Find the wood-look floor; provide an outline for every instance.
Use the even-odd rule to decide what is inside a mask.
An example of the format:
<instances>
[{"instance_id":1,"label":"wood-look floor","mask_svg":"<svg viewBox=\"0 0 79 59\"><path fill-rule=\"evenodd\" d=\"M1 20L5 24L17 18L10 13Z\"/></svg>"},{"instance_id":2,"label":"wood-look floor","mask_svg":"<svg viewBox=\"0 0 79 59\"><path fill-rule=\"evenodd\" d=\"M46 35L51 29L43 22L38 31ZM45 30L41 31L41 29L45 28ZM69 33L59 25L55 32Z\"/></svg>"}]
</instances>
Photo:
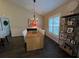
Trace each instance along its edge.
<instances>
[{"instance_id":1,"label":"wood-look floor","mask_svg":"<svg viewBox=\"0 0 79 59\"><path fill-rule=\"evenodd\" d=\"M43 49L35 51L27 52L25 54L24 46L24 42L23 37L19 37L13 38L9 40L9 42L8 44L5 40L5 47L0 46L0 58L71 58L71 56L70 56L61 49L60 49L56 43L49 38L45 36L45 37L44 41L45 39L44 43L45 41L44 45L45 44Z\"/></svg>"}]
</instances>

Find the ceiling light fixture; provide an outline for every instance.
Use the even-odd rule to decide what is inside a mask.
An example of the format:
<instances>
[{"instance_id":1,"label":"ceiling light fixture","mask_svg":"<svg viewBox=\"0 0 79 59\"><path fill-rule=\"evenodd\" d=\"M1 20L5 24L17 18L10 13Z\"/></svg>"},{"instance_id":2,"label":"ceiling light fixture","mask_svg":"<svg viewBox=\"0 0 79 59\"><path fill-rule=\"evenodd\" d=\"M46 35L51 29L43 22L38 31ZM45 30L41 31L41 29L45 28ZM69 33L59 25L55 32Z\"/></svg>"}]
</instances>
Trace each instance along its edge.
<instances>
[{"instance_id":1,"label":"ceiling light fixture","mask_svg":"<svg viewBox=\"0 0 79 59\"><path fill-rule=\"evenodd\" d=\"M33 0L34 4L34 15L33 16L35 21L36 14L35 16L35 6L36 0Z\"/></svg>"},{"instance_id":2,"label":"ceiling light fixture","mask_svg":"<svg viewBox=\"0 0 79 59\"><path fill-rule=\"evenodd\" d=\"M33 18L29 19L28 20L28 27L37 28L38 26L38 18L36 16L35 10L35 6L36 0L33 0L33 4L34 2L33 6L33 10L34 14L33 13Z\"/></svg>"}]
</instances>

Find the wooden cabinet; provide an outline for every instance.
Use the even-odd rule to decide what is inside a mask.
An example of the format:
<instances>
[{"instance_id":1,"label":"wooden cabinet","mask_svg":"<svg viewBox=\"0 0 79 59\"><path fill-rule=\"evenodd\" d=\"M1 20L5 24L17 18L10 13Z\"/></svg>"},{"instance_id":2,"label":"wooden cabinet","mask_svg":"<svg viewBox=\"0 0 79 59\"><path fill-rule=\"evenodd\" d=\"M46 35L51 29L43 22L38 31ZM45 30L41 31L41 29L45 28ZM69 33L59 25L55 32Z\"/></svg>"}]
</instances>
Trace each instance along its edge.
<instances>
[{"instance_id":1,"label":"wooden cabinet","mask_svg":"<svg viewBox=\"0 0 79 59\"><path fill-rule=\"evenodd\" d=\"M27 34L26 41L27 47L27 51L30 51L43 48L44 42L44 35L42 34L38 31L34 32L36 31L32 32L34 31L28 31Z\"/></svg>"}]
</instances>

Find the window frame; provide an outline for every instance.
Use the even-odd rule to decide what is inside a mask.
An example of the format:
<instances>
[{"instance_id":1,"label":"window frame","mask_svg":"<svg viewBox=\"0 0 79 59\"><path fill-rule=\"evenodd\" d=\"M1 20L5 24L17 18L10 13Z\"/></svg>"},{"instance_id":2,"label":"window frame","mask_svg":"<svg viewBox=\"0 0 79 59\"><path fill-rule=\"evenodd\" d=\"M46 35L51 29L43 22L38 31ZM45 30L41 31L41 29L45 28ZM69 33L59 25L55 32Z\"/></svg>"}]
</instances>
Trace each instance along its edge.
<instances>
[{"instance_id":1,"label":"window frame","mask_svg":"<svg viewBox=\"0 0 79 59\"><path fill-rule=\"evenodd\" d=\"M53 21L52 24L52 32L50 32L50 26L48 22L48 24L49 28L48 26L49 30L48 28L49 33L50 33L55 36L58 37L59 37L60 30L59 32L60 29L60 15L57 15L53 16L49 18L49 23L51 19L52 21ZM58 33L59 31L58 35L54 34L54 21L53 20L56 20L53 18L58 17L59 17L59 26L57 26L59 30L58 29Z\"/></svg>"}]
</instances>

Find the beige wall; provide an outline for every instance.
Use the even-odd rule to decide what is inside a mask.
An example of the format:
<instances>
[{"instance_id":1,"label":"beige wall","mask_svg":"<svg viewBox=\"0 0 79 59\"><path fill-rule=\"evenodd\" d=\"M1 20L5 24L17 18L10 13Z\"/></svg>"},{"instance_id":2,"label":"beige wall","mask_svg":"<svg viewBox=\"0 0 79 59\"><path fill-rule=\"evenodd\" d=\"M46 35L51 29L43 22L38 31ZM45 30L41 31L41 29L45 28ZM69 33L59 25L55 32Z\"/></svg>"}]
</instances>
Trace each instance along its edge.
<instances>
[{"instance_id":1,"label":"beige wall","mask_svg":"<svg viewBox=\"0 0 79 59\"><path fill-rule=\"evenodd\" d=\"M49 36L49 37L57 42L58 42L58 38L53 35L52 34L48 32L48 21L51 16L59 15L62 16L74 13L74 11L77 7L78 6L78 2L75 0L74 1L70 1L67 3L61 6L53 11L52 11L44 16L44 28L47 32L47 36Z\"/></svg>"},{"instance_id":2,"label":"beige wall","mask_svg":"<svg viewBox=\"0 0 79 59\"><path fill-rule=\"evenodd\" d=\"M0 0L0 16L4 16L9 18L11 27L12 36L18 36L22 35L22 30L27 27L27 25L28 21L27 23L28 18L33 17L33 12L27 10L15 4L10 2L7 0ZM39 19L39 24L41 28L42 26L42 17L38 15L37 16Z\"/></svg>"}]
</instances>

